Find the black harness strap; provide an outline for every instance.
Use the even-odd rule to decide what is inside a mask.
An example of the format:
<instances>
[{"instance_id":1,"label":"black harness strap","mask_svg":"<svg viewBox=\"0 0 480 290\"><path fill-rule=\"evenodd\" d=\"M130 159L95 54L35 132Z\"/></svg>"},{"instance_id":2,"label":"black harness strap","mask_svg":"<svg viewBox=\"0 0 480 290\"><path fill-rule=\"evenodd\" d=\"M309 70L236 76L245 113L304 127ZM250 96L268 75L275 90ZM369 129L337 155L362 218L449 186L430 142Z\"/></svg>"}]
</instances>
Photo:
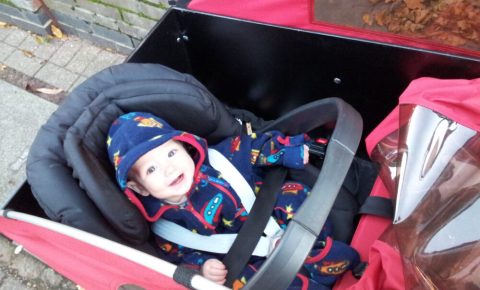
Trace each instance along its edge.
<instances>
[{"instance_id":1,"label":"black harness strap","mask_svg":"<svg viewBox=\"0 0 480 290\"><path fill-rule=\"evenodd\" d=\"M387 218L392 220L394 213L393 204L391 199L377 196L369 196L365 201L359 210L358 214L367 214L379 216Z\"/></svg>"},{"instance_id":2,"label":"black harness strap","mask_svg":"<svg viewBox=\"0 0 480 290\"><path fill-rule=\"evenodd\" d=\"M287 169L283 167L274 167L266 173L266 176L247 219L240 230L233 244L228 253L224 256L223 263L227 266L228 272L225 285L230 287L237 278L248 262L265 228L272 213L276 198L276 194L280 189L285 179L287 173Z\"/></svg>"}]
</instances>

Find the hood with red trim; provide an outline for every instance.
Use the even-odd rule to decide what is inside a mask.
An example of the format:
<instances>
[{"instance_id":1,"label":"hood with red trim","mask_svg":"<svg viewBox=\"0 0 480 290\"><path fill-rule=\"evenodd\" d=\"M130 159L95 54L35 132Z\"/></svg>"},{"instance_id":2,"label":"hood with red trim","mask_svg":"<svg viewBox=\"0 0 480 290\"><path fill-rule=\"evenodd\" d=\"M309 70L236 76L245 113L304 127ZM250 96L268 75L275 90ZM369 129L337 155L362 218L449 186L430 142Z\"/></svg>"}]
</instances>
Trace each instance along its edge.
<instances>
[{"instance_id":1,"label":"hood with red trim","mask_svg":"<svg viewBox=\"0 0 480 290\"><path fill-rule=\"evenodd\" d=\"M172 139L186 143L192 146L196 151L193 158L195 163L195 176L197 176L199 170L205 159L207 144L205 140L197 136L183 131L177 130L172 127L164 120L149 113L141 112L132 112L121 116L113 122L109 130L107 141L108 154L111 162L115 166L116 179L119 185L128 197L142 212L145 217L150 220L157 211L160 206L153 197L144 197L134 193L126 187L128 174L134 163L143 155L153 149ZM154 209L150 209L152 202L155 204Z\"/></svg>"}]
</instances>

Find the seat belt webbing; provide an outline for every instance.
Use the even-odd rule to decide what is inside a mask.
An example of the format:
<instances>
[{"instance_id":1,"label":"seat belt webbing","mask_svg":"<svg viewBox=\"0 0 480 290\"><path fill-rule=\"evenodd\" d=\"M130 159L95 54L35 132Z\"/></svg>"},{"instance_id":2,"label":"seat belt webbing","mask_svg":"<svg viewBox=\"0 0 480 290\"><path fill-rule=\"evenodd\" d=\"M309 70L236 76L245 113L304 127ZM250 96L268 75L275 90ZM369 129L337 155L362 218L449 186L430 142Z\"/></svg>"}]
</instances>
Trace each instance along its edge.
<instances>
[{"instance_id":1,"label":"seat belt webbing","mask_svg":"<svg viewBox=\"0 0 480 290\"><path fill-rule=\"evenodd\" d=\"M249 214L256 199L256 196L253 191L251 187L235 166L229 161L226 157L216 150L209 148L208 151L209 157L209 161L213 168L222 173L222 177L226 180L235 191L240 198L243 206ZM272 236L278 233L281 229L274 219L270 216L268 223L263 232L268 236Z\"/></svg>"},{"instance_id":2,"label":"seat belt webbing","mask_svg":"<svg viewBox=\"0 0 480 290\"><path fill-rule=\"evenodd\" d=\"M197 234L173 222L164 219L160 219L152 224L152 231L157 235L169 241L189 248L212 253L224 254L228 252L237 236L237 234L216 234L208 236ZM276 240L271 237L263 237L262 235L252 255L263 257L267 257L273 248L274 248Z\"/></svg>"},{"instance_id":3,"label":"seat belt webbing","mask_svg":"<svg viewBox=\"0 0 480 290\"><path fill-rule=\"evenodd\" d=\"M225 285L230 287L237 278L248 262L253 252L255 247L259 240L273 210L276 199L276 195L283 183L287 173L287 169L283 167L274 167L267 171L264 181L247 219L240 230L237 237L229 251L224 258L223 262L226 266L228 270Z\"/></svg>"}]
</instances>

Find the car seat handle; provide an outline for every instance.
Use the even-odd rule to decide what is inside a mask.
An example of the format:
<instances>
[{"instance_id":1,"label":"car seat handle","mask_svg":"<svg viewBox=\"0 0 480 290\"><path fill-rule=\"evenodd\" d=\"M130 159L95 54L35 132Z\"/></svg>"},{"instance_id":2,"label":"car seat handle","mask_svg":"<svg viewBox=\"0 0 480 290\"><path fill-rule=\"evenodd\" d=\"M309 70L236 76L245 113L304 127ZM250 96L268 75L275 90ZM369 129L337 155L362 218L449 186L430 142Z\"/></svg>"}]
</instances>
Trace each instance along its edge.
<instances>
[{"instance_id":1,"label":"car seat handle","mask_svg":"<svg viewBox=\"0 0 480 290\"><path fill-rule=\"evenodd\" d=\"M259 270L244 287L245 290L258 289L287 289L302 266L323 226L333 205L353 159L361 139L363 124L360 114L351 106L339 98L326 98L302 106L279 119L262 130L267 131L279 127L286 128L286 134L300 130L306 132L331 122L335 122L335 128L329 142L321 171L313 187L310 195L304 202L295 216L289 224L282 239L276 249Z\"/></svg>"}]
</instances>

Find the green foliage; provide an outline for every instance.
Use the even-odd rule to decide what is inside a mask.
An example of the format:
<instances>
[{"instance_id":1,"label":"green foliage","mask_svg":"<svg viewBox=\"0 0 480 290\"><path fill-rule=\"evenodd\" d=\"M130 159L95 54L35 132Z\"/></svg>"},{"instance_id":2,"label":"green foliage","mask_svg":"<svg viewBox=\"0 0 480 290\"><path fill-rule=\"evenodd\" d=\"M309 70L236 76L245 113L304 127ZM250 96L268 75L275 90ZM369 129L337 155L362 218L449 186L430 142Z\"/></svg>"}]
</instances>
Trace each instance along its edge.
<instances>
[{"instance_id":1,"label":"green foliage","mask_svg":"<svg viewBox=\"0 0 480 290\"><path fill-rule=\"evenodd\" d=\"M13 7L17 7L9 0L0 0L0 4L3 4L8 5Z\"/></svg>"},{"instance_id":2,"label":"green foliage","mask_svg":"<svg viewBox=\"0 0 480 290\"><path fill-rule=\"evenodd\" d=\"M158 20L144 14L144 13L136 11L133 11L129 9L116 5L108 3L106 3L101 0L87 0L90 2L109 7L117 9L120 13L121 20L130 25L132 23L128 23L125 18L123 14L127 12L128 13L136 14L140 17L155 21L157 21ZM150 2L146 0L137 0L140 2L150 5L150 6L162 9L169 9L165 5L161 3L157 4ZM9 1L7 0L0 0L1 1Z\"/></svg>"},{"instance_id":3,"label":"green foliage","mask_svg":"<svg viewBox=\"0 0 480 290\"><path fill-rule=\"evenodd\" d=\"M162 3L158 3L158 4L150 2L147 0L140 0L138 1L149 5L155 7L167 10L169 8L167 7Z\"/></svg>"}]
</instances>

